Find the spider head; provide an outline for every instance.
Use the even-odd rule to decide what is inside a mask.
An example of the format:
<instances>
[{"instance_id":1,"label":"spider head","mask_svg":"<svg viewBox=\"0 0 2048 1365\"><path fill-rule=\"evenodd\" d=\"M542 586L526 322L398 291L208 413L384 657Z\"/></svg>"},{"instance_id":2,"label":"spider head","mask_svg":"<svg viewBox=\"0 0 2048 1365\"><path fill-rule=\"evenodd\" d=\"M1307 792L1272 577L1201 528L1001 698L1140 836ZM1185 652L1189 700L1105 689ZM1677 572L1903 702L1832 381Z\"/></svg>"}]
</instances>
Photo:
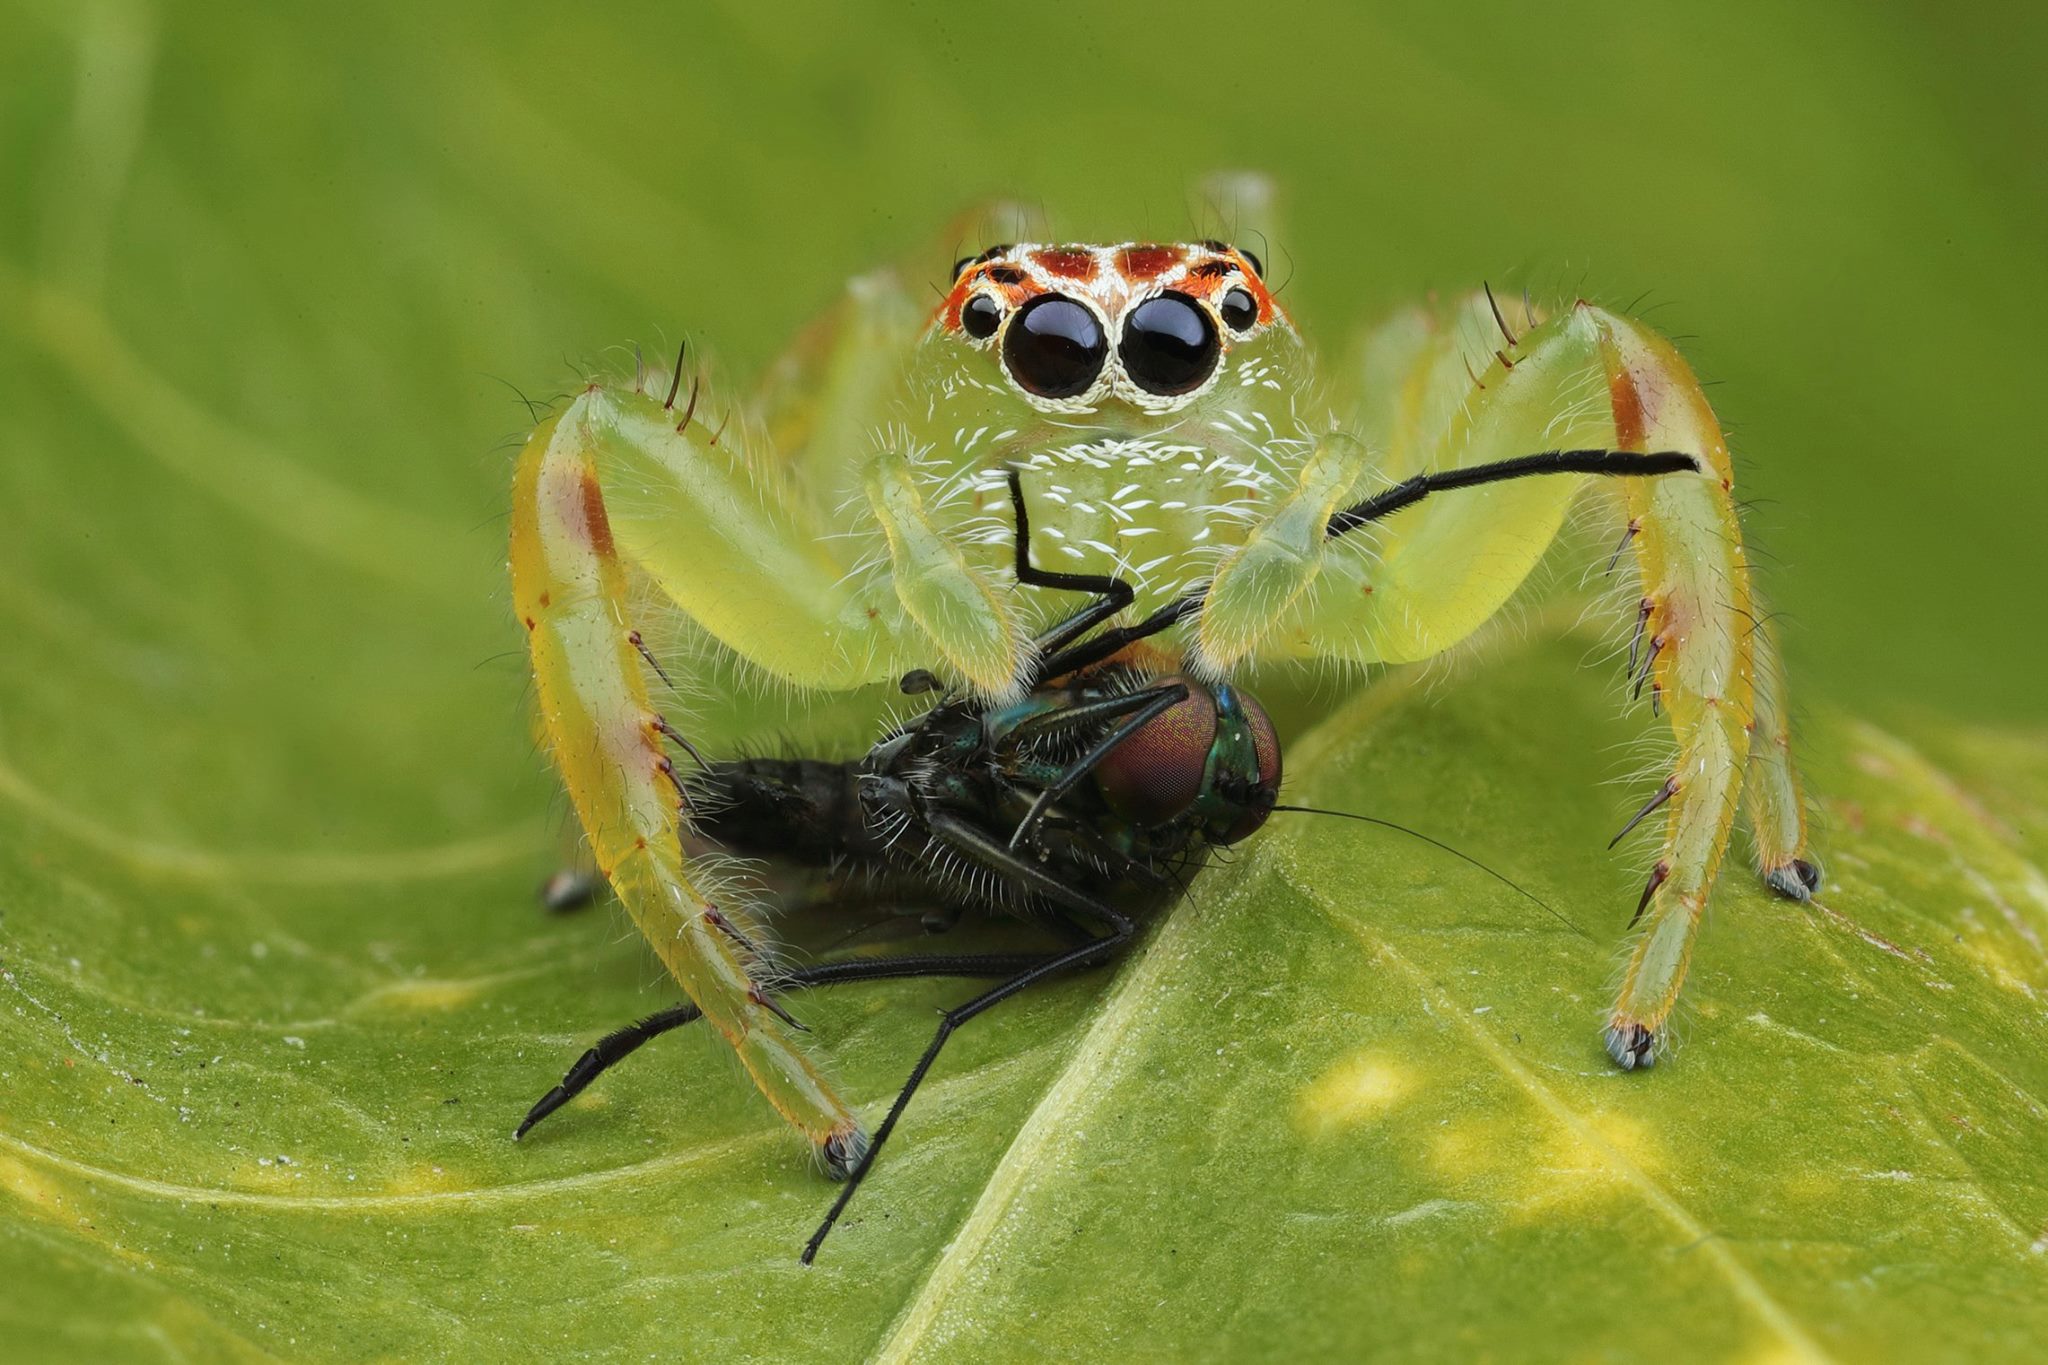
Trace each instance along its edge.
<instances>
[{"instance_id":1,"label":"spider head","mask_svg":"<svg viewBox=\"0 0 2048 1365\"><path fill-rule=\"evenodd\" d=\"M1244 249L1212 241L1182 244L1004 245L958 262L950 290L932 321L926 345L959 365L961 372L1042 413L1108 416L1119 408L1143 425L1145 417L1170 418L1218 391L1265 380L1273 353L1299 350L1300 340L1264 281L1261 261Z\"/></svg>"}]
</instances>

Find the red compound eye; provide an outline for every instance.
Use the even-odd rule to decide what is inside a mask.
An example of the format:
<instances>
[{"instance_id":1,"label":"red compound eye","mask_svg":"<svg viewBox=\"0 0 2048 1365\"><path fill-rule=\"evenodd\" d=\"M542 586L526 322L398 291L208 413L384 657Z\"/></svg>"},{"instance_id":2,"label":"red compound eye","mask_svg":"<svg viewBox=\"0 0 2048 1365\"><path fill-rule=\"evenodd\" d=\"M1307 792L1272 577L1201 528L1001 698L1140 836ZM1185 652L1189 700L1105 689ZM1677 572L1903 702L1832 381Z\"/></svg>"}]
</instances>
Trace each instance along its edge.
<instances>
[{"instance_id":1,"label":"red compound eye","mask_svg":"<svg viewBox=\"0 0 2048 1365\"><path fill-rule=\"evenodd\" d=\"M1174 822L1202 802L1210 843L1233 844L1257 830L1268 817L1281 780L1281 750L1271 721L1256 699L1233 688L1227 692L1251 738L1257 773L1235 770L1227 755L1234 746L1241 753L1242 738L1218 751L1220 719L1217 697L1200 683L1182 676L1159 678L1160 684L1183 683L1190 695L1149 722L1116 749L1095 771L1098 786L1113 811L1141 827L1160 827Z\"/></svg>"},{"instance_id":2,"label":"red compound eye","mask_svg":"<svg viewBox=\"0 0 2048 1365\"><path fill-rule=\"evenodd\" d=\"M1096 770L1097 784L1113 811L1140 826L1165 826L1186 812L1201 795L1206 766L1217 728L1217 709L1212 695L1197 682L1178 676L1158 679L1161 684L1186 683L1189 697L1160 714L1115 749Z\"/></svg>"}]
</instances>

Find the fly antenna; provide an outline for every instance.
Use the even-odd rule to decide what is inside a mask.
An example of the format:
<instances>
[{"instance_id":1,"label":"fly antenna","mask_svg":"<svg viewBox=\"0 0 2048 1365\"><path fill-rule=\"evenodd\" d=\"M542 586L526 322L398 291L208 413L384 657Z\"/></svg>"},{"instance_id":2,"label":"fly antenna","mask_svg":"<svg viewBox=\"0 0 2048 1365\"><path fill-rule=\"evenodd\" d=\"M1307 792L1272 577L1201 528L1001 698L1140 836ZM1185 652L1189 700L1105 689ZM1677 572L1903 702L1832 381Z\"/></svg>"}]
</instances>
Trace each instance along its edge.
<instances>
[{"instance_id":1,"label":"fly antenna","mask_svg":"<svg viewBox=\"0 0 2048 1365\"><path fill-rule=\"evenodd\" d=\"M1442 841L1387 819L1350 812L1303 806L1282 804L1271 807L1274 812L1306 813L1338 817L1378 826L1404 834L1452 855L1486 874L1535 904L1580 937L1593 941L1581 928L1547 903L1507 877L1479 860Z\"/></svg>"}]
</instances>

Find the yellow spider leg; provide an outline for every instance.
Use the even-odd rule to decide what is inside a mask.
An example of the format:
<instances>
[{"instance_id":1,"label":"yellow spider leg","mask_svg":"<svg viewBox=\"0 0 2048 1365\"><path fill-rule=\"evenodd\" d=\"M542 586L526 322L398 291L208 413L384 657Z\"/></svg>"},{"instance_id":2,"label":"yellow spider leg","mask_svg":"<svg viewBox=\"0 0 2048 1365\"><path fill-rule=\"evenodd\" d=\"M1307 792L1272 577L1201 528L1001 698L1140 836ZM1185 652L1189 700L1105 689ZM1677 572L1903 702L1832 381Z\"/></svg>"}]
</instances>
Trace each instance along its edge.
<instances>
[{"instance_id":1,"label":"yellow spider leg","mask_svg":"<svg viewBox=\"0 0 2048 1365\"><path fill-rule=\"evenodd\" d=\"M1777 652L1775 634L1760 600L1754 598L1755 712L1749 770L1743 789L1745 814L1751 832L1759 873L1774 892L1791 899L1806 901L1819 888L1820 870L1808 857L1804 798L1792 759L1782 665Z\"/></svg>"},{"instance_id":2,"label":"yellow spider leg","mask_svg":"<svg viewBox=\"0 0 2048 1365\"><path fill-rule=\"evenodd\" d=\"M1472 394L1474 369L1471 356L1486 358L1497 346L1511 355L1502 327L1523 339L1546 319L1521 295L1494 297L1478 292L1448 309L1407 308L1365 332L1346 358L1339 376L1355 384L1361 397L1356 407L1357 433L1374 452L1374 473L1390 484L1424 471L1439 457L1437 443Z\"/></svg>"},{"instance_id":3,"label":"yellow spider leg","mask_svg":"<svg viewBox=\"0 0 2048 1365\"><path fill-rule=\"evenodd\" d=\"M971 564L961 545L932 519L911 464L896 451L881 451L874 456L865 485L869 504L887 540L897 598L943 659L983 695L1005 699L1016 696L1024 670L1027 643L1023 626L994 574Z\"/></svg>"},{"instance_id":4,"label":"yellow spider leg","mask_svg":"<svg viewBox=\"0 0 2048 1365\"><path fill-rule=\"evenodd\" d=\"M1679 449L1698 455L1708 476L1630 481L1621 488L1642 588L1639 611L1645 671L1680 743L1677 763L1665 786L1665 836L1637 915L1644 929L1633 947L1606 1035L1610 1054L1624 1068L1654 1063L1662 1029L1683 984L1701 917L1731 828L1749 757L1750 729L1755 712L1755 613L1732 493L1732 468L1720 427L1689 368L1669 342L1646 328L1611 314L1594 311L1618 448Z\"/></svg>"},{"instance_id":5,"label":"yellow spider leg","mask_svg":"<svg viewBox=\"0 0 2048 1365\"><path fill-rule=\"evenodd\" d=\"M1324 512L1309 534L1282 516L1260 525L1218 567L1198 623L1197 656L1220 672L1248 656L1403 662L1429 658L1457 644L1496 612L1532 570L1559 531L1581 481L1573 475L1533 478L1441 495L1376 527L1332 543L1321 539L1328 512L1385 488L1392 481L1367 461L1362 444L1339 436L1307 463L1293 496L1311 498ZM1419 411L1440 413L1449 425L1437 429L1418 468L1447 468L1543 450L1610 446L1613 436L1591 318L1576 310L1522 336L1519 347L1504 346L1474 383L1461 359L1454 370L1465 399L1459 406L1419 398ZM1444 383L1441 356L1427 346L1411 352L1437 383Z\"/></svg>"},{"instance_id":6,"label":"yellow spider leg","mask_svg":"<svg viewBox=\"0 0 2048 1365\"><path fill-rule=\"evenodd\" d=\"M1506 309L1489 362L1468 369L1450 327L1419 327L1412 316L1366 349L1374 390L1362 408L1365 430L1391 444L1403 469L1456 467L1541 450L1590 447L1685 451L1701 457L1706 473L1616 481L1641 586L1635 665L1679 741L1678 763L1643 815L1661 807L1665 837L1638 916L1644 931L1634 946L1608 1030L1609 1050L1624 1067L1651 1064L1686 972L1695 936L1747 777L1750 813L1766 878L1785 895L1812 884L1775 656L1752 601L1722 434L1688 367L1668 342L1624 318L1581 304L1531 329L1522 309ZM1453 647L1495 614L1533 569L1558 533L1583 479L1554 475L1444 495L1314 554L1295 526L1279 517L1221 563L1198 624L1198 654L1219 671L1250 655L1401 662L1426 659ZM1388 484L1380 468L1331 503L1328 474L1311 461L1294 497L1339 506ZM1750 725L1759 719L1768 739L1751 763ZM1445 387L1463 394L1456 405L1442 401ZM1447 376L1447 353L1465 377Z\"/></svg>"},{"instance_id":7,"label":"yellow spider leg","mask_svg":"<svg viewBox=\"0 0 2048 1365\"><path fill-rule=\"evenodd\" d=\"M931 311L905 289L902 274L885 268L852 279L834 305L813 322L766 372L752 403L768 435L767 446L805 482L831 499L831 506L859 487L859 471L871 452L874 431L886 420L901 373Z\"/></svg>"},{"instance_id":8,"label":"yellow spider leg","mask_svg":"<svg viewBox=\"0 0 2048 1365\"><path fill-rule=\"evenodd\" d=\"M942 661L985 695L1010 696L1024 670L1024 629L1009 602L1006 563L998 572L971 562L968 549L933 516L908 440L898 378L910 362L929 317L902 289L903 273L884 269L853 280L845 297L772 368L756 405L789 476L782 481L793 499L806 493L833 506L857 505L864 513L860 548L887 558L888 575L864 576L850 588L865 594L861 608L927 637L914 661L892 651L890 673ZM1012 222L1017 214L1000 204L974 216L971 227L978 242L986 221ZM815 540L817 534L797 528L798 541ZM879 531L879 547L865 533Z\"/></svg>"},{"instance_id":9,"label":"yellow spider leg","mask_svg":"<svg viewBox=\"0 0 2048 1365\"><path fill-rule=\"evenodd\" d=\"M857 1161L865 1139L857 1119L798 1046L750 971L753 935L735 907L714 907L694 883L680 848L679 811L633 631L624 617L627 578L597 468L598 448L625 430L644 440L639 404L594 388L533 434L516 467L510 549L515 605L528 634L541 717L554 756L599 863L639 928L675 979L738 1053L758 1087L784 1116L816 1145L830 1168L843 1174Z\"/></svg>"},{"instance_id":10,"label":"yellow spider leg","mask_svg":"<svg viewBox=\"0 0 2048 1365\"><path fill-rule=\"evenodd\" d=\"M593 387L578 395L553 428L598 475L619 553L711 634L770 675L796 687L838 691L889 678L929 661L906 647L897 625L901 615L883 587L850 576L807 493L782 470L752 465L735 446L740 435L702 402L684 431L677 429L687 401L680 396L670 409L659 395L626 388Z\"/></svg>"}]
</instances>

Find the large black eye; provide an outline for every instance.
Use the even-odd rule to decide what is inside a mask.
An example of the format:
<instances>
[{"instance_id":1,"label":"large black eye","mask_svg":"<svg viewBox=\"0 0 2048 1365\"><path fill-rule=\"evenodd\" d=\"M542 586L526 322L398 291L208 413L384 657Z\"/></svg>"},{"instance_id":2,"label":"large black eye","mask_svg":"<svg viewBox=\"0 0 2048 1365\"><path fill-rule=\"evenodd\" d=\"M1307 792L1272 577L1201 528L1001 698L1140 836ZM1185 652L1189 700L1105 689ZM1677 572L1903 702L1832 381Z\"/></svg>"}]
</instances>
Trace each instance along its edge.
<instances>
[{"instance_id":1,"label":"large black eye","mask_svg":"<svg viewBox=\"0 0 2048 1365\"><path fill-rule=\"evenodd\" d=\"M992 296L985 294L976 294L965 302L961 309L961 325L970 336L978 340L984 340L993 335L1001 319L1001 307Z\"/></svg>"},{"instance_id":2,"label":"large black eye","mask_svg":"<svg viewBox=\"0 0 2048 1365\"><path fill-rule=\"evenodd\" d=\"M1059 294L1044 294L1026 303L1010 322L1002 346L1004 363L1013 379L1027 391L1045 398L1066 399L1088 392L1099 376L1108 351L1104 332L1095 315L1079 302Z\"/></svg>"},{"instance_id":3,"label":"large black eye","mask_svg":"<svg viewBox=\"0 0 2048 1365\"><path fill-rule=\"evenodd\" d=\"M1126 371L1140 388L1157 395L1170 396L1186 393L1202 385L1212 373L1221 350L1218 335L1207 311L1186 294L1168 290L1142 304L1126 318L1118 352Z\"/></svg>"}]
</instances>

